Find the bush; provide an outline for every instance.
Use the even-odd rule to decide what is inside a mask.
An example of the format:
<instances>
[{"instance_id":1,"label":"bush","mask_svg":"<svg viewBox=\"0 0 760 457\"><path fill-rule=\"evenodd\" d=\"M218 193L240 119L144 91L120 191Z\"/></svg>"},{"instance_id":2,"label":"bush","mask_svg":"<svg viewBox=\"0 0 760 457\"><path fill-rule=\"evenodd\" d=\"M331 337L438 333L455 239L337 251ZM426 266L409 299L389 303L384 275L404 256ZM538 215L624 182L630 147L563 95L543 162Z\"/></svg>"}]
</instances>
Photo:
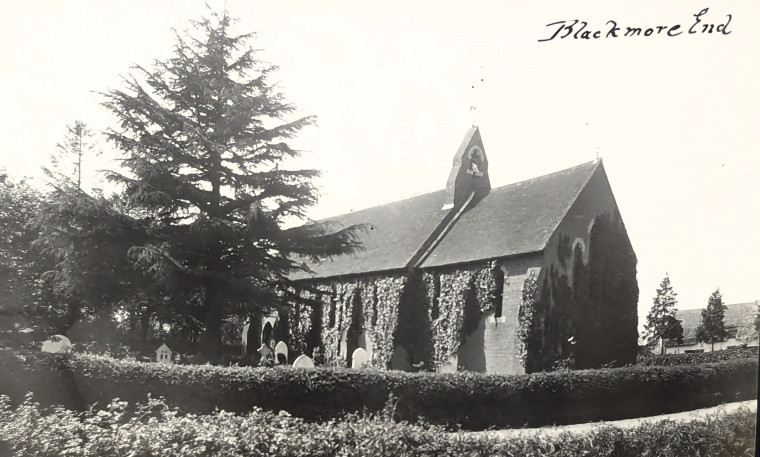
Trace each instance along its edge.
<instances>
[{"instance_id":1,"label":"bush","mask_svg":"<svg viewBox=\"0 0 760 457\"><path fill-rule=\"evenodd\" d=\"M686 364L691 364L712 363L726 361L748 359L758 359L758 347L745 347L743 348L733 348L711 352L682 354L659 354L639 355L637 359L637 365L650 366L668 366Z\"/></svg>"},{"instance_id":2,"label":"bush","mask_svg":"<svg viewBox=\"0 0 760 457\"><path fill-rule=\"evenodd\" d=\"M618 457L649 455L668 456L752 456L754 444L754 415L747 408L731 414L718 414L706 420L683 424L667 421L627 429L604 427L585 434L572 435L565 433L553 437L524 435L503 440L480 434L447 432L440 427L393 422L388 416L376 415L350 416L346 420L311 423L284 413L276 414L256 409L240 417L223 411L205 415L183 415L160 400L153 399L130 406L118 399L99 411L92 410L79 414L60 407L45 411L29 397L14 411L10 408L8 399L0 397L0 435L18 455L55 456L131 455L148 456L233 456L256 455L279 456L439 456L484 455L503 456L526 455L579 456L588 455Z\"/></svg>"},{"instance_id":3,"label":"bush","mask_svg":"<svg viewBox=\"0 0 760 457\"><path fill-rule=\"evenodd\" d=\"M390 395L397 399L395 414L397 419L412 421L423 418L431 423L473 429L550 425L638 417L705 407L727 402L755 398L757 390L757 360L739 360L694 366L642 367L552 372L518 376L505 376L463 372L451 374L317 368L312 370L285 368L267 368L165 365L78 354L56 355L37 353L21 354L0 350L0 389L18 403L27 391L33 391L44 405L60 404L73 409L84 410L94 402L104 406L117 397L135 403L149 393L166 398L167 403L192 413L208 413L218 409L244 414L256 407L274 411L284 410L301 418L325 420L356 412L382 410Z\"/></svg>"}]
</instances>

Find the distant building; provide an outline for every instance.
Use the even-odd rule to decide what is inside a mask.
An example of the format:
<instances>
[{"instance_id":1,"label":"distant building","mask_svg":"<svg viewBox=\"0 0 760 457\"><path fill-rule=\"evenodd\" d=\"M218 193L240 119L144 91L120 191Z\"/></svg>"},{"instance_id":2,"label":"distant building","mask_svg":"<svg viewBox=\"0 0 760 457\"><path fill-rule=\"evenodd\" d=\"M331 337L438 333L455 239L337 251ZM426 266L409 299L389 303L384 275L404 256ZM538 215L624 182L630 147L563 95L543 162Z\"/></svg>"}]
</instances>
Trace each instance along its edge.
<instances>
[{"instance_id":1,"label":"distant building","mask_svg":"<svg viewBox=\"0 0 760 457\"><path fill-rule=\"evenodd\" d=\"M316 264L303 259L312 271L291 276L313 300L312 306L294 305L274 323L273 332L287 333L291 350L347 366L356 347L366 349L370 366L395 369L464 370L510 374L545 370L562 364L583 366L634 362L636 350L637 303L636 260L601 160L491 190L488 161L478 128L469 130L455 155L445 189L371 208L356 211L322 221L336 230L356 224L370 224L361 239L365 249ZM249 338L258 345L267 322L261 319Z\"/></svg>"},{"instance_id":2,"label":"distant building","mask_svg":"<svg viewBox=\"0 0 760 457\"><path fill-rule=\"evenodd\" d=\"M753 302L726 305L724 309L724 327L728 334L724 341L713 343L699 343L696 338L696 333L701 321L701 309L676 310L676 319L680 321L683 329L683 343L679 345L674 341L665 341L665 354L710 352L713 348L717 351L734 347L747 346L758 346L758 334L754 327L754 323L760 304L757 300Z\"/></svg>"}]
</instances>

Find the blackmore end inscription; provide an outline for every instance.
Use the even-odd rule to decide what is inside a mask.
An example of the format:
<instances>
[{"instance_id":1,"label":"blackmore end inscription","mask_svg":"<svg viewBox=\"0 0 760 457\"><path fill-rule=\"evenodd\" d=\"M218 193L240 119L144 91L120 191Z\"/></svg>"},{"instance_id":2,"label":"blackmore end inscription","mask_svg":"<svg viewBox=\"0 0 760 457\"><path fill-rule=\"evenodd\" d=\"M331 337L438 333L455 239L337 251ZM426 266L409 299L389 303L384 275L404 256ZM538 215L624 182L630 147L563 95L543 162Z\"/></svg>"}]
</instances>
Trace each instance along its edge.
<instances>
[{"instance_id":1,"label":"blackmore end inscription","mask_svg":"<svg viewBox=\"0 0 760 457\"><path fill-rule=\"evenodd\" d=\"M725 17L709 14L709 8L705 8L693 15L694 19L685 26L680 24L643 27L624 26L613 20L608 20L602 28L591 27L588 22L576 19L553 22L545 26L550 29L551 35L547 38L538 39L539 42L544 42L569 38L587 40L604 38L666 36L668 37L685 36L697 34L705 34L728 35L732 32L728 28L732 18L732 14L726 14Z\"/></svg>"}]
</instances>

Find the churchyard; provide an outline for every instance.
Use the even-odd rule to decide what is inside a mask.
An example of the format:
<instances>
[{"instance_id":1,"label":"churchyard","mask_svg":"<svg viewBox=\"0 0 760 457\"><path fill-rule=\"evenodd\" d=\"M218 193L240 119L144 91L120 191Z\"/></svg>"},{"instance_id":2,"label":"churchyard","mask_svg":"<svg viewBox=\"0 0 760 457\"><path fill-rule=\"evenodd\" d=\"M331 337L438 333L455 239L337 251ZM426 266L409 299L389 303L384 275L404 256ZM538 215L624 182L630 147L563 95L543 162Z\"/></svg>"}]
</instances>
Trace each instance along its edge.
<instances>
[{"instance_id":1,"label":"churchyard","mask_svg":"<svg viewBox=\"0 0 760 457\"><path fill-rule=\"evenodd\" d=\"M316 118L291 118L298 111L266 77L277 68L258 57L252 34L232 34L235 21L224 12L211 12L176 36L173 58L138 68L118 88L99 93L102 103L119 125L102 132L122 167L108 172L108 190L82 181L82 165L96 149L94 135L81 120L70 125L54 164L77 165L44 170L51 183L44 191L0 169L0 425L0 456L464 456L750 456L754 448L755 414L745 407L692 421L647 423L632 427L603 427L586 432L500 436L482 431L549 427L654 416L756 399L758 386L758 348L747 346L757 332L740 347L700 354L652 354L637 345L639 289L636 257L601 159L492 189L486 148L477 125L467 131L440 190L314 222L306 216L318 198L317 170L288 168L301 151L288 143ZM678 350L684 331L675 318L675 302L663 294L662 307L646 325L649 341ZM713 347L727 336L717 289L696 339Z\"/></svg>"}]
</instances>

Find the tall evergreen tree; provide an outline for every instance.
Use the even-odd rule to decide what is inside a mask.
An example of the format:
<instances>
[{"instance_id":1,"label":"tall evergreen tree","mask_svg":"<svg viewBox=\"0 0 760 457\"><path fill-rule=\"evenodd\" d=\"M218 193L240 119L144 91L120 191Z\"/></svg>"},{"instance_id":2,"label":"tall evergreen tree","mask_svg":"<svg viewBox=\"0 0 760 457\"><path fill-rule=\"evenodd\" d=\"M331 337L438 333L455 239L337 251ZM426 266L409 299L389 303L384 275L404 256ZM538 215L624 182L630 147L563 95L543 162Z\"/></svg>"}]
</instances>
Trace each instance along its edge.
<instances>
[{"instance_id":1,"label":"tall evergreen tree","mask_svg":"<svg viewBox=\"0 0 760 457\"><path fill-rule=\"evenodd\" d=\"M724 326L724 306L721 294L719 288L711 294L708 300L707 308L701 311L701 316L702 320L696 332L696 337L699 342L707 342L711 344L711 351L714 350L714 343L722 341L725 339L727 333Z\"/></svg>"},{"instance_id":2,"label":"tall evergreen tree","mask_svg":"<svg viewBox=\"0 0 760 457\"><path fill-rule=\"evenodd\" d=\"M286 170L285 161L300 154L287 143L303 128L314 123L313 116L287 120L296 110L268 81L276 67L261 62L250 44L252 34L235 35L231 31L232 21L224 12L193 23L192 30L177 35L173 58L155 62L152 68L136 67L137 75L125 79L126 89L108 91L104 105L118 117L121 127L106 134L123 155L124 173L111 173L108 178L124 186L124 196L134 213L150 223L149 240L128 250L134 262L161 282L172 284L176 296L198 297L197 318L204 323L207 354L212 358L219 356L222 319L228 314L270 309L277 302L298 298L290 293L289 273L309 268L298 257L318 259L341 254L359 247L354 226L329 234L326 227L312 224L286 230L282 228L285 219L304 218L306 209L317 201L317 192L311 181L319 174L314 170Z\"/></svg>"},{"instance_id":3,"label":"tall evergreen tree","mask_svg":"<svg viewBox=\"0 0 760 457\"><path fill-rule=\"evenodd\" d=\"M646 322L644 326L646 341L649 346L654 346L659 342L661 345L661 353L664 353L665 340L681 340L683 331L680 322L675 317L676 312L675 307L677 303L677 294L673 289L668 275L666 274L657 290L656 295L653 300L653 304L646 318Z\"/></svg>"},{"instance_id":4,"label":"tall evergreen tree","mask_svg":"<svg viewBox=\"0 0 760 457\"><path fill-rule=\"evenodd\" d=\"M44 170L57 181L68 183L73 185L78 189L82 189L82 173L84 164L94 156L101 154L96 149L96 145L94 139L94 134L83 121L77 120L72 124L67 126L67 133L62 143L56 144L56 151L51 156L51 168Z\"/></svg>"}]
</instances>

